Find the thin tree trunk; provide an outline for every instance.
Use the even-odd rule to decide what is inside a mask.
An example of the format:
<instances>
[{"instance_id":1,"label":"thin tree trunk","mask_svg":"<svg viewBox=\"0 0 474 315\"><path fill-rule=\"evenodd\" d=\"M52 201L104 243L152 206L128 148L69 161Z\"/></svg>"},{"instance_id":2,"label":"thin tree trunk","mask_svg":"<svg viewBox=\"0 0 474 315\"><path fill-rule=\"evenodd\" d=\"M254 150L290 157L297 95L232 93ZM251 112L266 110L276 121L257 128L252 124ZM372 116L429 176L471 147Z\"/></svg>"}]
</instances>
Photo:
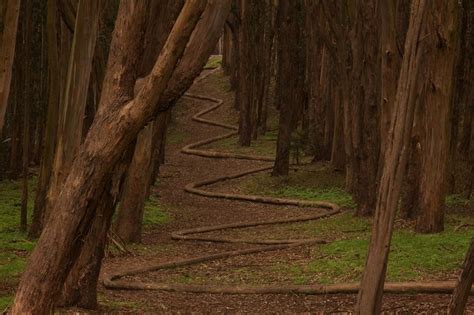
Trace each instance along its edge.
<instances>
[{"instance_id":1,"label":"thin tree trunk","mask_svg":"<svg viewBox=\"0 0 474 315\"><path fill-rule=\"evenodd\" d=\"M28 181L29 159L30 122L30 106L32 94L31 92L30 69L29 61L31 57L30 50L30 35L32 32L31 22L32 12L32 2L27 0L25 18L23 22L23 37L24 41L23 44L25 60L23 61L24 65L23 100L24 111L23 112L23 144L22 170L23 168L22 185L21 213L20 226L21 230L25 232L27 231L28 201Z\"/></svg>"},{"instance_id":2,"label":"thin tree trunk","mask_svg":"<svg viewBox=\"0 0 474 315\"><path fill-rule=\"evenodd\" d=\"M462 271L448 307L448 315L463 315L472 286L474 282L474 239L472 239L463 264Z\"/></svg>"},{"instance_id":3,"label":"thin tree trunk","mask_svg":"<svg viewBox=\"0 0 474 315\"><path fill-rule=\"evenodd\" d=\"M60 95L59 78L59 66L58 31L58 13L57 0L48 0L47 7L47 38L48 64L49 88L48 105L46 121L46 126L42 156L34 206L32 223L29 233L30 237L38 237L43 229L44 221L44 211L46 200L46 196L50 181L54 156L58 124Z\"/></svg>"},{"instance_id":4,"label":"thin tree trunk","mask_svg":"<svg viewBox=\"0 0 474 315\"><path fill-rule=\"evenodd\" d=\"M423 44L419 44L420 40L426 33L426 16L430 11L426 0L414 0L412 4L412 10L405 48L394 105L389 136L387 143L381 180L378 192L375 214L369 248L356 306L356 314L381 314L382 297L394 220L399 198L407 161L408 153L406 149L409 145L413 123L421 70L421 59L424 55Z\"/></svg>"},{"instance_id":5,"label":"thin tree trunk","mask_svg":"<svg viewBox=\"0 0 474 315\"><path fill-rule=\"evenodd\" d=\"M0 63L0 135L4 127L6 110L8 105L8 97L9 97L12 74L13 63L15 54L16 39L20 9L21 0L8 0L6 4L6 11L1 44L0 57L1 62Z\"/></svg>"}]
</instances>

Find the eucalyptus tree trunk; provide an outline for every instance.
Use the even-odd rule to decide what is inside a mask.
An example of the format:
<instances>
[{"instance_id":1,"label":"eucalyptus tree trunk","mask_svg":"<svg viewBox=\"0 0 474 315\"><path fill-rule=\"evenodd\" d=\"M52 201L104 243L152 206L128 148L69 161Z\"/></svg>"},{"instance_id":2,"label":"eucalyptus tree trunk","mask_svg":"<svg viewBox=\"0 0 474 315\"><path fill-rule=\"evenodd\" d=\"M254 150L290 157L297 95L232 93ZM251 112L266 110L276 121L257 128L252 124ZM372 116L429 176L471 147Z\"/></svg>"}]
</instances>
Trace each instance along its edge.
<instances>
[{"instance_id":1,"label":"eucalyptus tree trunk","mask_svg":"<svg viewBox=\"0 0 474 315\"><path fill-rule=\"evenodd\" d=\"M380 65L379 26L380 22L377 6L378 1L374 0L356 1L353 10L352 30L350 35L352 52L351 95L353 104L350 108L351 120L352 152L352 158L354 170L354 198L357 204L356 214L360 216L367 216L373 214L375 207L377 191L377 179L380 148L379 119L380 101Z\"/></svg>"},{"instance_id":2,"label":"eucalyptus tree trunk","mask_svg":"<svg viewBox=\"0 0 474 315\"><path fill-rule=\"evenodd\" d=\"M48 0L47 5L47 55L49 85L48 106L46 117L46 124L40 168L37 188L36 192L32 223L29 233L30 237L38 237L41 233L44 223L44 212L46 201L46 197L50 181L55 150L55 147L58 125L60 94L59 77L59 57L60 53L59 49L58 36L59 32L58 27L58 7L57 0Z\"/></svg>"},{"instance_id":3,"label":"eucalyptus tree trunk","mask_svg":"<svg viewBox=\"0 0 474 315\"><path fill-rule=\"evenodd\" d=\"M424 40L432 49L424 60L428 65L422 79L425 85L423 96L425 107L422 111L422 119L420 125L422 129L421 146L420 181L419 198L419 212L415 228L417 232L426 233L442 232L444 228L444 213L447 177L447 167L451 134L451 111L454 83L455 63L459 48L459 30L460 7L458 1L450 0L443 2L433 2L429 22L431 35Z\"/></svg>"},{"instance_id":4,"label":"eucalyptus tree trunk","mask_svg":"<svg viewBox=\"0 0 474 315\"><path fill-rule=\"evenodd\" d=\"M30 64L29 62L31 57L30 48L31 50L30 44L32 29L32 2L27 0L25 11L25 17L23 21L23 42L24 58L23 62L24 66L23 95L23 104L24 108L23 113L23 138L22 161L22 194L21 203L20 226L21 230L25 232L27 231L28 206L28 185L29 161L30 124L31 99L33 95L32 90L32 84L30 72Z\"/></svg>"},{"instance_id":5,"label":"eucalyptus tree trunk","mask_svg":"<svg viewBox=\"0 0 474 315\"><path fill-rule=\"evenodd\" d=\"M464 262L462 267L462 271L448 307L448 315L463 315L474 281L474 239L472 239L468 250L466 254Z\"/></svg>"},{"instance_id":6,"label":"eucalyptus tree trunk","mask_svg":"<svg viewBox=\"0 0 474 315\"><path fill-rule=\"evenodd\" d=\"M102 0L79 0L75 23L70 56L65 85L63 91L63 97L60 102L60 108L59 121L55 149L55 154L46 205L44 211L44 219L46 222L51 214L51 207L54 203L62 188L63 183L69 172L74 157L82 141L83 126L85 111L96 41L97 40L99 19L102 6Z\"/></svg>"},{"instance_id":7,"label":"eucalyptus tree trunk","mask_svg":"<svg viewBox=\"0 0 474 315\"><path fill-rule=\"evenodd\" d=\"M356 314L380 314L381 310L383 291L394 221L400 195L403 178L405 173L412 128L419 94L425 83L423 76L424 72L436 66L436 64L425 63L427 52L440 47L435 42L427 39L430 35L436 38L432 32L433 23L439 16L446 17L453 13L440 8L440 2L434 2L427 0L413 0L410 21L396 94L391 123L385 154L384 163L381 180L378 190L375 214L368 254L357 300L356 309ZM452 0L450 5L455 6L456 1Z\"/></svg>"},{"instance_id":8,"label":"eucalyptus tree trunk","mask_svg":"<svg viewBox=\"0 0 474 315\"><path fill-rule=\"evenodd\" d=\"M146 136L139 136L136 144L134 157L127 173L116 225L116 231L125 241L136 242L141 241L143 212L145 201L148 196L149 187L154 180L159 161L157 153L164 144L164 139L167 128L168 109L164 108L153 122L153 126L146 127L143 132ZM230 0L209 0L206 9L191 38L187 48L170 81L163 97L159 102L159 107L169 107L175 104L177 100L191 85L194 80L200 73L220 37L226 19L230 10ZM207 45L202 45L203 40L207 41Z\"/></svg>"},{"instance_id":9,"label":"eucalyptus tree trunk","mask_svg":"<svg viewBox=\"0 0 474 315\"><path fill-rule=\"evenodd\" d=\"M164 139L168 117L169 107L176 103L177 99L187 90L197 76L208 59L219 37L220 32L230 7L230 1L219 1L211 0L208 4L192 35L185 52L174 72L163 97L158 103L160 111L153 123L153 146L130 145L113 172L114 176L101 198L102 202L97 207L97 215L87 236L81 255L75 263L64 286L60 305L77 306L84 308L95 308L97 304L97 284L101 263L104 253L108 229L111 223L112 215L120 198L119 217L129 218L117 223L116 228L123 225L130 226L142 220L143 208L135 207L134 202L139 203L143 206L145 198L149 195L149 186L156 173L158 160L157 151L164 146ZM153 60L153 51L157 52L164 44L165 38L156 37L157 32L167 34L173 25L174 19L168 19L177 14L182 5L173 1L168 1L168 7L163 11L155 12L161 6L155 2L151 9L145 34L145 49L141 65L142 72L141 76L145 76L147 67L151 68ZM151 168L136 167L136 163L141 154L132 154L140 150L152 152ZM153 23L155 14L168 17L167 23ZM137 94L142 87L143 79L135 84L134 90ZM138 186L140 190L138 199L131 191ZM149 141L149 137L144 138L140 135L145 141ZM141 231L137 231L137 235L141 235ZM126 204L134 207L121 206ZM203 41L208 44L202 46ZM139 165L144 164L140 161Z\"/></svg>"},{"instance_id":10,"label":"eucalyptus tree trunk","mask_svg":"<svg viewBox=\"0 0 474 315\"><path fill-rule=\"evenodd\" d=\"M304 92L304 76L305 72L304 41L303 27L304 21L303 17L304 4L304 0L281 0L279 4L278 56L279 67L277 76L281 83L280 90L278 93L280 107L279 124L276 157L272 175L275 176L283 176L288 175L290 160L290 148L292 131L293 133L301 116L305 97Z\"/></svg>"},{"instance_id":11,"label":"eucalyptus tree trunk","mask_svg":"<svg viewBox=\"0 0 474 315\"><path fill-rule=\"evenodd\" d=\"M0 134L4 128L6 110L8 105L8 101L12 76L12 71L15 53L16 39L20 9L21 0L6 0L6 10L1 44L0 57L1 62L0 63Z\"/></svg>"},{"instance_id":12,"label":"eucalyptus tree trunk","mask_svg":"<svg viewBox=\"0 0 474 315\"><path fill-rule=\"evenodd\" d=\"M240 115L239 116L239 144L242 146L250 146L253 134L255 138L257 134L257 112L259 107L261 108L263 100L263 89L261 85L264 80L263 75L264 71L263 66L262 57L264 57L264 43L263 32L265 16L265 1L242 0L241 3L241 21L239 38L240 42L239 79L238 86Z\"/></svg>"},{"instance_id":13,"label":"eucalyptus tree trunk","mask_svg":"<svg viewBox=\"0 0 474 315\"><path fill-rule=\"evenodd\" d=\"M61 193L56 200L54 207L56 215L51 216L36 246L31 255L29 263L21 279L11 311L12 314L49 314L72 265L82 251L82 240L88 233L96 214L91 204L98 204L98 198L103 194L104 188L122 154L133 141L149 119L156 113L157 102L161 98L175 67L182 55L189 39L207 3L196 0L188 0L185 5L150 75L137 95L133 96L133 87L135 80L129 71L136 68L135 56L139 55L141 22L145 20L147 6L144 1L122 1L110 54L107 74L105 79L99 110L88 134L81 148L76 155Z\"/></svg>"}]
</instances>

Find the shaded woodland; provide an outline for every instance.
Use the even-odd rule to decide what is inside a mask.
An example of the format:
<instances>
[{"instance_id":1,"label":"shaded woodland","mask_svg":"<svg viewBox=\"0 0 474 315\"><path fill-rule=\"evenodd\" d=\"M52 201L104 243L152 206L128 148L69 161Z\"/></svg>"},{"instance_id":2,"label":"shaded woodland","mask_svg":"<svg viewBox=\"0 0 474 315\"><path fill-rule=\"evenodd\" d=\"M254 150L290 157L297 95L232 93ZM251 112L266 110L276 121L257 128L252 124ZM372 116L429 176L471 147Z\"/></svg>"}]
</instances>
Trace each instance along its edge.
<instances>
[{"instance_id":1,"label":"shaded woodland","mask_svg":"<svg viewBox=\"0 0 474 315\"><path fill-rule=\"evenodd\" d=\"M345 0L4 0L0 2L0 188L9 194L8 185L17 185L18 194L10 204L0 195L0 244L0 266L13 259L22 259L18 277L0 290L12 296L7 312L13 314L48 314L56 308L98 309L100 290L113 289L151 290L187 293L317 295L328 293L358 294L352 310L357 314L381 314L383 307L384 284L386 293L445 294L448 306L439 311L463 315L474 281L474 194L474 1L400 0ZM260 252L266 252L332 242L305 236L257 240L196 236L213 231L317 220L343 213L367 223L362 271L360 281L305 286L280 284L259 287L238 283L239 292L212 285L138 285L117 279L145 272ZM161 169L174 162L167 150L196 157L210 174L216 159L256 162L253 170L240 169L241 163L227 168L242 172L213 179L209 176L182 187L171 188L205 198L319 209L308 218L243 216L239 219L186 223L177 231L166 230L169 239L194 241L255 244L267 247L232 250L178 260L169 259L157 265L147 264L112 276L100 274L112 248L129 255L131 244L148 243L151 234L146 229L147 205L160 199L160 184L168 182ZM409 230L407 238L449 236L444 232L459 232L464 260L456 260L440 281L386 281L393 236L400 228ZM268 181L279 181L288 192L298 171L312 177L311 169L322 165L328 178L341 180L337 188L348 200L333 197L312 199L303 193L285 194L273 191ZM262 186L247 191L242 186L228 194L202 187L266 171ZM191 134L180 147L172 141L194 121L228 130L225 135L212 131L212 138L191 140ZM229 100L203 94L201 82L220 90ZM224 121L216 121L213 111L225 107ZM185 220L186 212L176 211L173 221ZM192 117L183 124L183 111L194 110ZM212 105L206 109L198 108L200 102ZM195 107L181 109L187 101ZM25 244L25 248L15 247L14 242ZM162 243L164 235L152 241Z\"/></svg>"}]
</instances>

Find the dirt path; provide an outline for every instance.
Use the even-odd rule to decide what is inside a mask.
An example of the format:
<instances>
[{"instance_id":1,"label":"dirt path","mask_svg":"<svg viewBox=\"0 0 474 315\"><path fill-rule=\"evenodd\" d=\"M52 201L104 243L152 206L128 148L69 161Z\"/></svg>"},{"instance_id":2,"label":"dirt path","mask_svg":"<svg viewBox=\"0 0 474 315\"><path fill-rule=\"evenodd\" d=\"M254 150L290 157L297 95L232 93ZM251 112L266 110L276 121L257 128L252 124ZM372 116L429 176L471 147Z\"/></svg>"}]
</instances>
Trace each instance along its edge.
<instances>
[{"instance_id":1,"label":"dirt path","mask_svg":"<svg viewBox=\"0 0 474 315\"><path fill-rule=\"evenodd\" d=\"M230 175L240 171L268 165L268 162L237 160L217 160L181 154L180 150L183 145L221 134L224 130L219 127L210 127L191 122L191 117L207 105L203 102L187 98L182 100L176 119L177 129L183 131L186 136L184 143L173 144L168 147L167 162L161 169L161 181L157 193L173 219L171 223L147 233L144 238L149 248L136 257L121 257L107 259L104 269L105 274L128 267L140 266L211 254L248 248L245 244L214 243L173 241L170 237L172 231L208 225L225 224L246 221L258 221L296 217L308 214L307 210L289 206L278 206L226 200L209 199L185 193L183 188L190 182L195 182L221 175ZM305 295L227 295L180 293L153 291L114 291L104 290L103 300L121 301L116 305L121 309L139 312L188 313L284 313L322 312L333 313L342 312L351 310L355 299L354 295L309 296ZM220 275L223 282L237 285L253 279L249 273L235 274L235 269L244 267L258 270L261 265L306 259L309 251L317 250L317 244L277 251L261 253L253 256L234 257L221 261L157 273L152 273L130 278L135 280L162 281L184 283L195 274L201 275L202 282L206 284L206 278L215 278L216 273ZM387 295L385 301L385 310L392 311L410 310L437 311L444 309L449 299L446 295L414 296L405 296ZM209 115L209 119L226 121L232 105L232 94L224 91L211 77L194 86L190 92L208 95L224 99L225 105ZM268 284L283 284L289 280L270 273L267 278Z\"/></svg>"}]
</instances>

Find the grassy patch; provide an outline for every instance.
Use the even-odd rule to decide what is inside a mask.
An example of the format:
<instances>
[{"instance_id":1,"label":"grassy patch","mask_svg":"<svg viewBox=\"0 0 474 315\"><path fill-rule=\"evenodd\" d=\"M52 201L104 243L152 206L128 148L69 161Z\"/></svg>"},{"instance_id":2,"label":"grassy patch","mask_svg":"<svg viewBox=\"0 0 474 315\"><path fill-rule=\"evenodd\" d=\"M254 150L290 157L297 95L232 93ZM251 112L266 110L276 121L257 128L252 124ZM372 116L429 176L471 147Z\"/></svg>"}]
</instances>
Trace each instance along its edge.
<instances>
[{"instance_id":1,"label":"grassy patch","mask_svg":"<svg viewBox=\"0 0 474 315\"><path fill-rule=\"evenodd\" d=\"M145 226L151 227L152 226L164 224L171 220L170 216L164 211L157 198L152 196L145 204L143 221Z\"/></svg>"},{"instance_id":2,"label":"grassy patch","mask_svg":"<svg viewBox=\"0 0 474 315\"><path fill-rule=\"evenodd\" d=\"M167 134L166 139L167 144L181 144L185 142L187 138L187 135L184 131L180 130L179 130L175 127L173 127L169 129Z\"/></svg>"},{"instance_id":3,"label":"grassy patch","mask_svg":"<svg viewBox=\"0 0 474 315\"><path fill-rule=\"evenodd\" d=\"M298 264L278 264L273 267L275 271L292 276L294 284L320 283L324 284L359 281L362 274L369 242L371 225L370 219L354 217L352 210L348 212L321 220L305 224L300 227L304 232L312 231L313 236L336 240L328 244L321 246L316 256L312 258L310 262L304 265ZM474 217L465 217L460 220L459 215L448 215L445 232L437 234L416 234L408 228L395 229L393 236L387 274L388 281L412 281L430 279L442 279L450 278L461 264L471 238L474 233L474 228L461 231L454 231L454 223L459 221L466 222L474 222Z\"/></svg>"},{"instance_id":4,"label":"grassy patch","mask_svg":"<svg viewBox=\"0 0 474 315\"><path fill-rule=\"evenodd\" d=\"M351 194L344 190L344 176L342 173L333 171L331 167L325 164L311 164L293 170L288 177L272 177L267 174L261 174L245 179L241 184L242 189L247 193L273 196L287 198L295 198L318 201L327 201L335 203L342 207L351 208L355 207Z\"/></svg>"},{"instance_id":5,"label":"grassy patch","mask_svg":"<svg viewBox=\"0 0 474 315\"><path fill-rule=\"evenodd\" d=\"M12 296L8 295L10 296L0 296L0 312L2 312L9 306L10 306L13 301L13 296L11 295Z\"/></svg>"},{"instance_id":6,"label":"grassy patch","mask_svg":"<svg viewBox=\"0 0 474 315\"><path fill-rule=\"evenodd\" d=\"M214 69L220 66L222 62L222 56L218 55L214 55L210 57L205 66L205 69Z\"/></svg>"},{"instance_id":7,"label":"grassy patch","mask_svg":"<svg viewBox=\"0 0 474 315\"><path fill-rule=\"evenodd\" d=\"M218 141L207 146L204 148L219 150L219 151L236 153L241 154L245 154L267 156L271 157L275 155L276 150L277 136L277 131L268 131L265 135L261 136L256 140L252 140L251 146L247 147L243 147L238 144L238 136L235 136Z\"/></svg>"},{"instance_id":8,"label":"grassy patch","mask_svg":"<svg viewBox=\"0 0 474 315\"><path fill-rule=\"evenodd\" d=\"M447 195L445 201L447 206L451 208L467 207L472 206L470 207L474 207L474 198L468 199L463 196L459 194L457 194Z\"/></svg>"},{"instance_id":9,"label":"grassy patch","mask_svg":"<svg viewBox=\"0 0 474 315\"><path fill-rule=\"evenodd\" d=\"M5 181L0 182L0 282L15 284L25 267L28 254L33 248L35 243L27 238L27 235L19 230L20 211L21 203L22 186L20 181ZM36 179L34 178L29 181L29 191L28 210L30 223L34 200L34 194L36 186Z\"/></svg>"}]
</instances>

